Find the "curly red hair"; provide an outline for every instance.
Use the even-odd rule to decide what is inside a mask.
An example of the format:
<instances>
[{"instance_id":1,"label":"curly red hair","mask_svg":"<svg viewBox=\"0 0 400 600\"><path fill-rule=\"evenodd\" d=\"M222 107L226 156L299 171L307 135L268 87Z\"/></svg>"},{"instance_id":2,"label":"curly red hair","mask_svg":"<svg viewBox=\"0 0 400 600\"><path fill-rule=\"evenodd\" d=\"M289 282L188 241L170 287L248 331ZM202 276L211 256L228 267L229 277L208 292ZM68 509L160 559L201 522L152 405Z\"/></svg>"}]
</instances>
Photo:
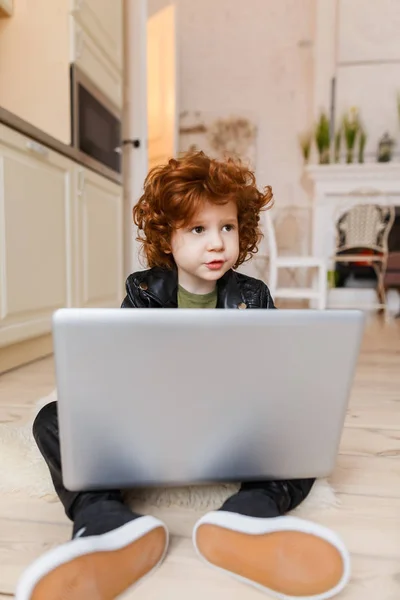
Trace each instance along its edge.
<instances>
[{"instance_id":1,"label":"curly red hair","mask_svg":"<svg viewBox=\"0 0 400 600\"><path fill-rule=\"evenodd\" d=\"M204 203L209 202L220 205L224 204L233 199L236 203L238 211L239 237L239 257L234 269L251 258L257 251L262 235L259 225L260 211L272 206L273 198L271 187L267 186L262 193L257 189L254 173L242 164L240 160L229 159L225 161L219 161L210 158L202 152L184 154L180 159L170 159L167 164L153 168L146 177L143 194L133 209L133 221L144 234L144 238L139 234L137 240L142 243L149 267L162 267L173 268L175 264L171 251L171 235L174 229L188 226Z\"/></svg>"}]
</instances>

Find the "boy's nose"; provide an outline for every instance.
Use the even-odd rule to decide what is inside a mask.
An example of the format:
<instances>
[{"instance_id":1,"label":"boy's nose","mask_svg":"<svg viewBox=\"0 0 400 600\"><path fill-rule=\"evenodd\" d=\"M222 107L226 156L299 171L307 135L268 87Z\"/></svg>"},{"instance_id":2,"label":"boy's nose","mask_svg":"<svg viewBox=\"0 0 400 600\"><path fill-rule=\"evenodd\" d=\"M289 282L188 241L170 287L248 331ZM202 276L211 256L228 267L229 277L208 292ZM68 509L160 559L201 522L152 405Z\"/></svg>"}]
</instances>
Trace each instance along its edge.
<instances>
[{"instance_id":1,"label":"boy's nose","mask_svg":"<svg viewBox=\"0 0 400 600\"><path fill-rule=\"evenodd\" d=\"M208 250L222 250L224 247L224 242L222 237L218 232L211 234L208 241Z\"/></svg>"}]
</instances>

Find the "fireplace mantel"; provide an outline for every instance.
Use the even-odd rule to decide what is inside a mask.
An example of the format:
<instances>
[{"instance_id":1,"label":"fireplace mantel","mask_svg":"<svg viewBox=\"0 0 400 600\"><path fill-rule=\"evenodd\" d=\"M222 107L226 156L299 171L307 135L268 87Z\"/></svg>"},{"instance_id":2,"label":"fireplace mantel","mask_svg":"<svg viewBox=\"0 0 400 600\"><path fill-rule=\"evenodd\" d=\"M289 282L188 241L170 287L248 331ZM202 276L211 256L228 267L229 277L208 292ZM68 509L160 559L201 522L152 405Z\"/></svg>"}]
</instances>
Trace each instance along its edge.
<instances>
[{"instance_id":1,"label":"fireplace mantel","mask_svg":"<svg viewBox=\"0 0 400 600\"><path fill-rule=\"evenodd\" d=\"M376 204L400 206L400 163L366 163L360 164L308 165L305 170L307 179L312 188L312 253L329 261L335 250L336 231L335 224L340 216L347 210L357 204Z\"/></svg>"},{"instance_id":2,"label":"fireplace mantel","mask_svg":"<svg viewBox=\"0 0 400 600\"><path fill-rule=\"evenodd\" d=\"M390 163L337 164L329 165L308 165L305 170L308 179L312 181L315 185L324 187L328 186L339 190L343 189L347 191L354 188L367 187L388 191L393 187L393 190L398 191L400 186L400 163L389 162Z\"/></svg>"}]
</instances>

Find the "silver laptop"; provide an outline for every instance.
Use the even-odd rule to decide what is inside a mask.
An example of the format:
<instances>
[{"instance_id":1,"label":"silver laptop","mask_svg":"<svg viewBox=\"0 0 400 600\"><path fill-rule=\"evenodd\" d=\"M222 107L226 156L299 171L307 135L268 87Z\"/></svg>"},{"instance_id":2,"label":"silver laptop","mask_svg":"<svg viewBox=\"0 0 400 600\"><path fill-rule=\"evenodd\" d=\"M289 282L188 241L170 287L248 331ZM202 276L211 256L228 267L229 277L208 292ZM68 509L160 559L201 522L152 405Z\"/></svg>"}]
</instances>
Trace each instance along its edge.
<instances>
[{"instance_id":1,"label":"silver laptop","mask_svg":"<svg viewBox=\"0 0 400 600\"><path fill-rule=\"evenodd\" d=\"M62 464L65 486L72 491L202 483L218 481L237 481L328 476L334 468L364 326L364 313L357 311L268 310L62 309L54 314L53 325Z\"/></svg>"}]
</instances>

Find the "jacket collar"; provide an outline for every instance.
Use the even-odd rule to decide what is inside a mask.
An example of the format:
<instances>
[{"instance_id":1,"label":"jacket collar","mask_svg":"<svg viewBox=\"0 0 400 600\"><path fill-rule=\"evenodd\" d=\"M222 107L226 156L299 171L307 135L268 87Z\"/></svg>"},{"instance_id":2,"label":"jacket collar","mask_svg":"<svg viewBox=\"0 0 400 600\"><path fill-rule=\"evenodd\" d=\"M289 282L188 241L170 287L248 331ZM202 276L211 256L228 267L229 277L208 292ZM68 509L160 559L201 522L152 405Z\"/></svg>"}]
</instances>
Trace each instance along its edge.
<instances>
[{"instance_id":1,"label":"jacket collar","mask_svg":"<svg viewBox=\"0 0 400 600\"><path fill-rule=\"evenodd\" d=\"M157 305L167 308L177 308L177 300L178 278L176 269L163 269L155 267L143 273L144 278L140 278L139 287L141 282L146 282L146 293ZM241 292L235 272L230 270L217 282L218 295L217 308L245 308L245 301Z\"/></svg>"},{"instance_id":2,"label":"jacket collar","mask_svg":"<svg viewBox=\"0 0 400 600\"><path fill-rule=\"evenodd\" d=\"M218 297L217 308L246 308L245 300L239 286L238 279L235 272L230 269L218 282L217 286L218 288Z\"/></svg>"}]
</instances>

